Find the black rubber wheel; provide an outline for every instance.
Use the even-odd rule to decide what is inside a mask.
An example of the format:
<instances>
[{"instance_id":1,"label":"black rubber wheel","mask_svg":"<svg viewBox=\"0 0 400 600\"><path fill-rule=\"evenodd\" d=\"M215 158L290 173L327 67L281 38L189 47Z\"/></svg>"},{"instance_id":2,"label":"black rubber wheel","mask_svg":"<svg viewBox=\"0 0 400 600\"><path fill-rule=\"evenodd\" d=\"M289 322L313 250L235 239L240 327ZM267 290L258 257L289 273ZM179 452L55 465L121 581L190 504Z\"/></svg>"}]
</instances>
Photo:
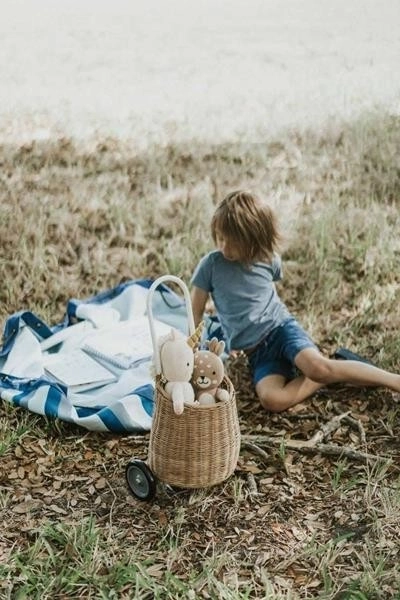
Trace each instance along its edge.
<instances>
[{"instance_id":1,"label":"black rubber wheel","mask_svg":"<svg viewBox=\"0 0 400 600\"><path fill-rule=\"evenodd\" d=\"M156 490L156 481L150 469L145 462L137 459L135 459L127 464L125 472L126 480L129 488L133 495L140 500L147 501L145 500L150 500L155 496Z\"/></svg>"}]
</instances>

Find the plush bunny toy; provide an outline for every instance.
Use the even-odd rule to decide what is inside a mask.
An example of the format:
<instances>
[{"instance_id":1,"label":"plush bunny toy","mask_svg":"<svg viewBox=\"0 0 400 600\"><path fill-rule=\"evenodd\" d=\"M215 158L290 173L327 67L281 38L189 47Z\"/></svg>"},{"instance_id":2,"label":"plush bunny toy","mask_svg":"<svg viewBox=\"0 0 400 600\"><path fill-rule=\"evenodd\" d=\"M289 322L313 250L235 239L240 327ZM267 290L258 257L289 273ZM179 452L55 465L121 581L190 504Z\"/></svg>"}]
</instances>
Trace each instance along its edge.
<instances>
[{"instance_id":1,"label":"plush bunny toy","mask_svg":"<svg viewBox=\"0 0 400 600\"><path fill-rule=\"evenodd\" d=\"M192 381L196 393L196 397L200 405L208 405L215 404L216 400L225 401L229 400L229 392L223 388L219 387L224 377L224 366L220 357L226 344L216 338L212 338L208 343L208 350L197 350L194 355L194 367Z\"/></svg>"},{"instance_id":2,"label":"plush bunny toy","mask_svg":"<svg viewBox=\"0 0 400 600\"><path fill-rule=\"evenodd\" d=\"M166 381L165 387L166 393L172 398L174 412L178 415L182 414L184 408L184 404L194 404L194 391L190 381L193 370L194 359L193 350L188 343L187 338L180 333L172 328L170 334L160 339L159 344L160 359L162 375Z\"/></svg>"}]
</instances>

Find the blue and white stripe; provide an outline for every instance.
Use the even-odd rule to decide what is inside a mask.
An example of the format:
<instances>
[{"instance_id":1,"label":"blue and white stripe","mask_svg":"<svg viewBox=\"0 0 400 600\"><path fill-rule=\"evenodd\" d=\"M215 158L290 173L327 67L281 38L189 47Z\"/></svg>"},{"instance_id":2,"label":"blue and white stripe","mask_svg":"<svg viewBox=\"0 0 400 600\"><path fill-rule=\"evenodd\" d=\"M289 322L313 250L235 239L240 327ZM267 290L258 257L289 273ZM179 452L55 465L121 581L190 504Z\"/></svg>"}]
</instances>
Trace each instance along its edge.
<instances>
[{"instance_id":1,"label":"blue and white stripe","mask_svg":"<svg viewBox=\"0 0 400 600\"><path fill-rule=\"evenodd\" d=\"M149 431L152 423L154 386L149 368L149 363L140 364L136 369L130 370L129 376L123 372L117 382L89 392L71 393L63 386L55 384L45 377L15 376L4 373L2 369L16 346L16 341L23 330L27 329L32 332L37 340L41 341L70 326L85 315L90 315L90 307L99 306L117 310L121 321L145 313L146 299L152 280L146 279L127 282L82 301L74 299L68 301L65 320L57 325L50 327L31 312L27 311L16 313L8 318L4 328L3 343L0 353L0 399L38 414L61 419L81 426L89 430L122 433L139 433ZM183 331L187 332L186 313L183 299L165 285L160 285L154 296L153 310L154 316ZM26 355L27 372L31 357ZM20 369L24 371L24 363Z\"/></svg>"}]
</instances>

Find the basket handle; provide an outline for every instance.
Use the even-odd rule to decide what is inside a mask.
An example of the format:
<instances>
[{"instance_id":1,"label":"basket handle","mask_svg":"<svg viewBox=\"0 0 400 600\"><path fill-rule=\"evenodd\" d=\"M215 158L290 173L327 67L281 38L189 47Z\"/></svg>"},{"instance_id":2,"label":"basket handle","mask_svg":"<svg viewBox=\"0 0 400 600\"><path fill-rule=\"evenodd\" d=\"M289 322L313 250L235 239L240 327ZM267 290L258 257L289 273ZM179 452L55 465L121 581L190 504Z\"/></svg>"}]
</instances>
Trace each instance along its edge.
<instances>
[{"instance_id":1,"label":"basket handle","mask_svg":"<svg viewBox=\"0 0 400 600\"><path fill-rule=\"evenodd\" d=\"M162 275L154 281L149 289L147 300L147 312L154 353L154 364L157 375L161 373L161 365L160 356L158 350L156 331L154 326L153 307L152 303L155 290L162 283L167 281L175 283L180 287L183 292L187 314L189 331L189 335L193 334L195 330L194 320L189 290L183 280L173 275Z\"/></svg>"}]
</instances>

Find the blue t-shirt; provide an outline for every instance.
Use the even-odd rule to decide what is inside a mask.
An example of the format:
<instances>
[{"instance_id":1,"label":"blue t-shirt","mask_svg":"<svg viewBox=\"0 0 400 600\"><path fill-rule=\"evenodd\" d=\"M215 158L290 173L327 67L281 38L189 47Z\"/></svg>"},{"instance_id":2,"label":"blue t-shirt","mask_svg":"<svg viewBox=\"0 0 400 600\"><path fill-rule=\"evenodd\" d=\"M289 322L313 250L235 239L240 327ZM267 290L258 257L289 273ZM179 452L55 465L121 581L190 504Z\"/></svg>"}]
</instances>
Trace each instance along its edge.
<instances>
[{"instance_id":1,"label":"blue t-shirt","mask_svg":"<svg viewBox=\"0 0 400 600\"><path fill-rule=\"evenodd\" d=\"M191 283L205 291L210 293L215 305L227 345L228 350L234 350L245 349L253 347L284 321L291 316L287 308L277 294L274 282L282 279L281 259L276 254L271 264L260 262L247 266L237 261L226 260L220 251L216 250L209 253L201 259L194 272Z\"/></svg>"}]
</instances>

